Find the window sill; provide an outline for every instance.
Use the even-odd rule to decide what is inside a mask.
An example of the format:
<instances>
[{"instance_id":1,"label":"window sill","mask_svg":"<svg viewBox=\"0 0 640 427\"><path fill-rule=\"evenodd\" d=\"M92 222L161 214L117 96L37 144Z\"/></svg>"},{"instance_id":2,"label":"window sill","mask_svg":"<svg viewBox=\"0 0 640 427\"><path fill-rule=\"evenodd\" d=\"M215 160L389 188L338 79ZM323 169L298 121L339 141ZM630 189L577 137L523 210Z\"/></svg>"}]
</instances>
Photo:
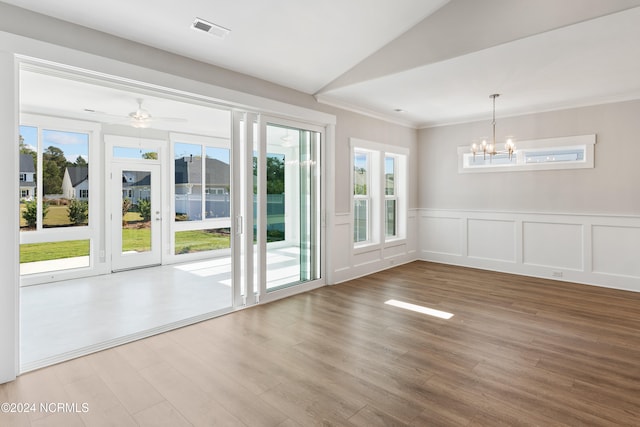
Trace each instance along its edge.
<instances>
[{"instance_id":1,"label":"window sill","mask_svg":"<svg viewBox=\"0 0 640 427\"><path fill-rule=\"evenodd\" d=\"M381 249L381 244L377 242L368 242L366 243L361 243L357 245L354 245L353 250L353 254L357 255L358 254L366 253L375 251Z\"/></svg>"}]
</instances>

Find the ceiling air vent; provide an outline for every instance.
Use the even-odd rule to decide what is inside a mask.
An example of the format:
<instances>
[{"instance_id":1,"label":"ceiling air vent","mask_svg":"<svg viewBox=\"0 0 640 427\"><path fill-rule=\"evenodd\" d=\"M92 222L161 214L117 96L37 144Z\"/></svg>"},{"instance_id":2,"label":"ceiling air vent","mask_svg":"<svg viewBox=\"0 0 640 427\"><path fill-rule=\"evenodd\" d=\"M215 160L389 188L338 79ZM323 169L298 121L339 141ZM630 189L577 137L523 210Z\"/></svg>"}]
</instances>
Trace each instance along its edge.
<instances>
[{"instance_id":1,"label":"ceiling air vent","mask_svg":"<svg viewBox=\"0 0 640 427\"><path fill-rule=\"evenodd\" d=\"M191 28L208 33L214 36L221 38L225 38L229 34L230 30L221 26L212 23L207 21L200 18L196 18L192 24Z\"/></svg>"}]
</instances>

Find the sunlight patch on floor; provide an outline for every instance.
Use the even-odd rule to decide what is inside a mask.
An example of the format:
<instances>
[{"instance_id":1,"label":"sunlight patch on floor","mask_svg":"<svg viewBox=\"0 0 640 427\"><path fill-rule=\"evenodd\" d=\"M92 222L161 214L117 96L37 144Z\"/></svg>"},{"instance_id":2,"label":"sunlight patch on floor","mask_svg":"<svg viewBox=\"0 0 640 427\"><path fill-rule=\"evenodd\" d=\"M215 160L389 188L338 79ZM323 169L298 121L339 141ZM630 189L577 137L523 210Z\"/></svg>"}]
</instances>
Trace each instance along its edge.
<instances>
[{"instance_id":1,"label":"sunlight patch on floor","mask_svg":"<svg viewBox=\"0 0 640 427\"><path fill-rule=\"evenodd\" d=\"M454 316L452 313L450 313L422 306L391 299L385 302L385 304L400 308L440 318L448 320Z\"/></svg>"}]
</instances>

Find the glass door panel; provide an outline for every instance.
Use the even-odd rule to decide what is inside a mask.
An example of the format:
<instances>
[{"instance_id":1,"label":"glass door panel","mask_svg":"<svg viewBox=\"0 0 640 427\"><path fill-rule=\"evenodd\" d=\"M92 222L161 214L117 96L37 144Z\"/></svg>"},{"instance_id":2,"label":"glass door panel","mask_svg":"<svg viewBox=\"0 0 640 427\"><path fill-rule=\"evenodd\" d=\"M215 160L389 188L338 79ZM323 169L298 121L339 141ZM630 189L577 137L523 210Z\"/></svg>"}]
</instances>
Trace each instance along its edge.
<instances>
[{"instance_id":1,"label":"glass door panel","mask_svg":"<svg viewBox=\"0 0 640 427\"><path fill-rule=\"evenodd\" d=\"M160 165L142 165L114 163L112 171L112 271L145 267L161 263L160 237L161 225L160 192Z\"/></svg>"},{"instance_id":2,"label":"glass door panel","mask_svg":"<svg viewBox=\"0 0 640 427\"><path fill-rule=\"evenodd\" d=\"M263 234L266 248L266 291L268 292L318 279L320 278L320 177L319 168L321 132L267 123L266 128L266 143L262 161L264 182L264 202L259 205L265 209Z\"/></svg>"}]
</instances>

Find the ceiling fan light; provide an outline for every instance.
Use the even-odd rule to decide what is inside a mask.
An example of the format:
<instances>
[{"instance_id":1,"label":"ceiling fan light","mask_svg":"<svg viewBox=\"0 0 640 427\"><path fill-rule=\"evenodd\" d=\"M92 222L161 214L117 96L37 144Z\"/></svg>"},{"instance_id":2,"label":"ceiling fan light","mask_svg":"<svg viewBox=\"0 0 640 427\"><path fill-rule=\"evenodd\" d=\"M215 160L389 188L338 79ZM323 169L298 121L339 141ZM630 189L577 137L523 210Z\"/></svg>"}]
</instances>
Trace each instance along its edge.
<instances>
[{"instance_id":1,"label":"ceiling fan light","mask_svg":"<svg viewBox=\"0 0 640 427\"><path fill-rule=\"evenodd\" d=\"M151 123L150 122L150 121L142 119L132 119L131 122L131 126L135 128L149 128Z\"/></svg>"}]
</instances>

